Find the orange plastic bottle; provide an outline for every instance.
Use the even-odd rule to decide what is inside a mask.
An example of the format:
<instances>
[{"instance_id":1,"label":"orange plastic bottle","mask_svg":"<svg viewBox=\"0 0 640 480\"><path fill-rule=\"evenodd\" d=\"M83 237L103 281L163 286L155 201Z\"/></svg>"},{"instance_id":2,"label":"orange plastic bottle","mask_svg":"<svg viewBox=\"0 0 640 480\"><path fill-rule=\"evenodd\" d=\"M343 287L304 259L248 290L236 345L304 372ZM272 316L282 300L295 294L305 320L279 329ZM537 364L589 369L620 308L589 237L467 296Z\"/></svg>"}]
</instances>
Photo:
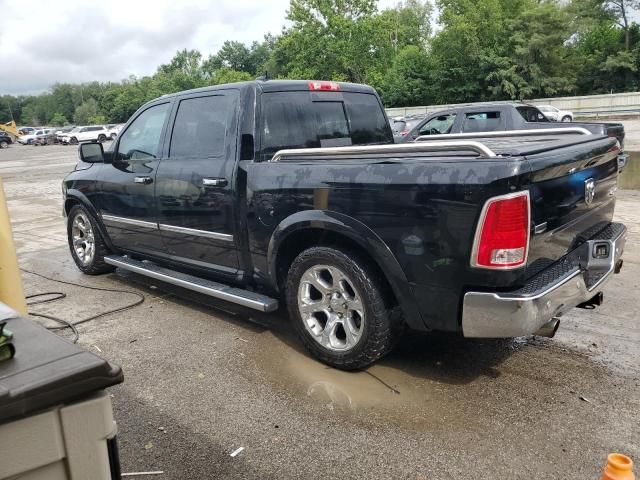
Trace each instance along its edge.
<instances>
[{"instance_id":1,"label":"orange plastic bottle","mask_svg":"<svg viewBox=\"0 0 640 480\"><path fill-rule=\"evenodd\" d=\"M608 455L608 462L605 468L602 476L602 480L635 480L635 476L633 472L633 461L628 457L622 454L613 453Z\"/></svg>"}]
</instances>

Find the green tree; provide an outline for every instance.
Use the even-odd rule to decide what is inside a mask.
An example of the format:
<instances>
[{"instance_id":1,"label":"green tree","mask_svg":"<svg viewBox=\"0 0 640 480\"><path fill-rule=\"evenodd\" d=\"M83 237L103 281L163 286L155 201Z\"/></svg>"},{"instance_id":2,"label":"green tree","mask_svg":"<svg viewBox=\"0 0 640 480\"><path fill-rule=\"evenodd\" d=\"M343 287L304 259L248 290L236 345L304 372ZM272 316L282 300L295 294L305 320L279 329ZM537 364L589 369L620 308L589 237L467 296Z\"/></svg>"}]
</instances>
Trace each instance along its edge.
<instances>
[{"instance_id":1,"label":"green tree","mask_svg":"<svg viewBox=\"0 0 640 480\"><path fill-rule=\"evenodd\" d=\"M97 110L98 108L96 99L90 98L76 108L74 114L74 122L79 125L85 125L90 123L90 118L94 117L98 114Z\"/></svg>"},{"instance_id":2,"label":"green tree","mask_svg":"<svg viewBox=\"0 0 640 480\"><path fill-rule=\"evenodd\" d=\"M402 48L394 60L392 66L386 73L380 84L379 91L385 105L394 106L428 105L434 102L435 93L432 87L433 83L431 59L425 51L416 45L408 45Z\"/></svg>"},{"instance_id":3,"label":"green tree","mask_svg":"<svg viewBox=\"0 0 640 480\"><path fill-rule=\"evenodd\" d=\"M88 123L94 125L98 125L107 123L105 116L100 114L97 114L92 116L88 118Z\"/></svg>"},{"instance_id":4,"label":"green tree","mask_svg":"<svg viewBox=\"0 0 640 480\"><path fill-rule=\"evenodd\" d=\"M280 67L280 74L290 78L307 78L343 80L357 82L366 82L368 70L375 61L376 54L374 38L375 34L370 21L376 13L376 0L292 0L286 17L292 24L291 28L283 32L275 46L276 59Z\"/></svg>"},{"instance_id":5,"label":"green tree","mask_svg":"<svg viewBox=\"0 0 640 480\"><path fill-rule=\"evenodd\" d=\"M62 114L58 112L56 112L51 118L49 122L50 125L55 126L63 126L68 124L69 123L66 117Z\"/></svg>"}]
</instances>

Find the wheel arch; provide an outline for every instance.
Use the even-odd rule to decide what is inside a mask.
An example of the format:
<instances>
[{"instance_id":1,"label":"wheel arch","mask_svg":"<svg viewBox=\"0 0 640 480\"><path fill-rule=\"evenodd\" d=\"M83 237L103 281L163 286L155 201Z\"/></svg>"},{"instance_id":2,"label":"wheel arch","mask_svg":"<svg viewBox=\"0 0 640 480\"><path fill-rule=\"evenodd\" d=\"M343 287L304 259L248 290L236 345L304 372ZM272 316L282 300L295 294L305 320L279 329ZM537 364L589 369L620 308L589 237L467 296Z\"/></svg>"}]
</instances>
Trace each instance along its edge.
<instances>
[{"instance_id":1,"label":"wheel arch","mask_svg":"<svg viewBox=\"0 0 640 480\"><path fill-rule=\"evenodd\" d=\"M358 220L338 212L314 210L307 210L289 216L278 225L270 240L267 255L269 276L275 288L281 291L290 265L300 252L312 246L332 246L358 252L377 270L385 283L391 299L401 307L406 322L412 328L424 330L425 326L409 287L408 281L399 263L387 245L374 231Z\"/></svg>"},{"instance_id":2,"label":"wheel arch","mask_svg":"<svg viewBox=\"0 0 640 480\"><path fill-rule=\"evenodd\" d=\"M73 189L69 189L66 193L63 206L64 216L67 218L71 210L75 205L82 205L92 217L98 226L99 232L109 248L113 250L113 245L105 227L96 209L86 196L78 190Z\"/></svg>"}]
</instances>

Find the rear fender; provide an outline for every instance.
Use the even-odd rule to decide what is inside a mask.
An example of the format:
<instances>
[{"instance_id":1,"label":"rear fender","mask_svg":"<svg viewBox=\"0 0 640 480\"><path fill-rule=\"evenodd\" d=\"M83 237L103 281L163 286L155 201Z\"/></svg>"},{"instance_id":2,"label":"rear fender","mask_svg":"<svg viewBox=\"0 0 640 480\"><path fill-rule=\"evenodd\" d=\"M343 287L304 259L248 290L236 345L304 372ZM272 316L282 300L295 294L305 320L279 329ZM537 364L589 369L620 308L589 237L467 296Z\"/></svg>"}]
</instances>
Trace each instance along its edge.
<instances>
[{"instance_id":1,"label":"rear fender","mask_svg":"<svg viewBox=\"0 0 640 480\"><path fill-rule=\"evenodd\" d=\"M405 320L411 328L422 330L426 328L413 297L409 283L399 263L389 248L376 233L360 221L341 213L331 211L307 210L290 215L280 223L272 235L269 243L267 256L269 276L277 288L277 261L280 247L288 236L303 229L320 229L330 231L345 237L360 246L377 264L385 276L404 314Z\"/></svg>"}]
</instances>

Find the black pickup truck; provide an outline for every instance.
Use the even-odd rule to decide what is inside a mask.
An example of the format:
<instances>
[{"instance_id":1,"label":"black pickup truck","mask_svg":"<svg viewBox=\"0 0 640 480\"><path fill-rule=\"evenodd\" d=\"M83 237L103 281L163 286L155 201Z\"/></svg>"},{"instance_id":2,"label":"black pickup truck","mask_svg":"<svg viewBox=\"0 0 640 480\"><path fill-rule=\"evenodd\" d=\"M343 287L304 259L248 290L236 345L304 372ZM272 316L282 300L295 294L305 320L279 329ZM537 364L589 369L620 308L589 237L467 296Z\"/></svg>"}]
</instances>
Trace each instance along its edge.
<instances>
[{"instance_id":1,"label":"black pickup truck","mask_svg":"<svg viewBox=\"0 0 640 480\"><path fill-rule=\"evenodd\" d=\"M619 143L606 135L573 134L475 139L456 138L397 145L377 94L371 87L346 83L267 80L216 86L164 96L139 108L106 153L98 142L80 145L80 161L62 184L70 250L78 267L87 274L107 273L117 267L269 313L285 302L294 326L307 348L322 361L342 369L364 368L390 350L405 326L415 330L452 332L469 337L508 337L532 334L553 335L561 315L575 306L600 304L605 281L621 268L626 232L624 225L612 222L617 184Z\"/></svg>"},{"instance_id":2,"label":"black pickup truck","mask_svg":"<svg viewBox=\"0 0 640 480\"><path fill-rule=\"evenodd\" d=\"M622 147L624 143L625 132L622 123L599 123L579 122L564 123L552 122L534 105L523 103L506 104L490 103L488 104L472 104L434 112L423 117L411 119L404 128L395 134L396 143L413 141L420 136L429 135L456 134L472 134L484 132L492 132L516 130L543 129L561 129L569 127L576 127L583 128L594 134L610 136L617 139Z\"/></svg>"}]
</instances>

